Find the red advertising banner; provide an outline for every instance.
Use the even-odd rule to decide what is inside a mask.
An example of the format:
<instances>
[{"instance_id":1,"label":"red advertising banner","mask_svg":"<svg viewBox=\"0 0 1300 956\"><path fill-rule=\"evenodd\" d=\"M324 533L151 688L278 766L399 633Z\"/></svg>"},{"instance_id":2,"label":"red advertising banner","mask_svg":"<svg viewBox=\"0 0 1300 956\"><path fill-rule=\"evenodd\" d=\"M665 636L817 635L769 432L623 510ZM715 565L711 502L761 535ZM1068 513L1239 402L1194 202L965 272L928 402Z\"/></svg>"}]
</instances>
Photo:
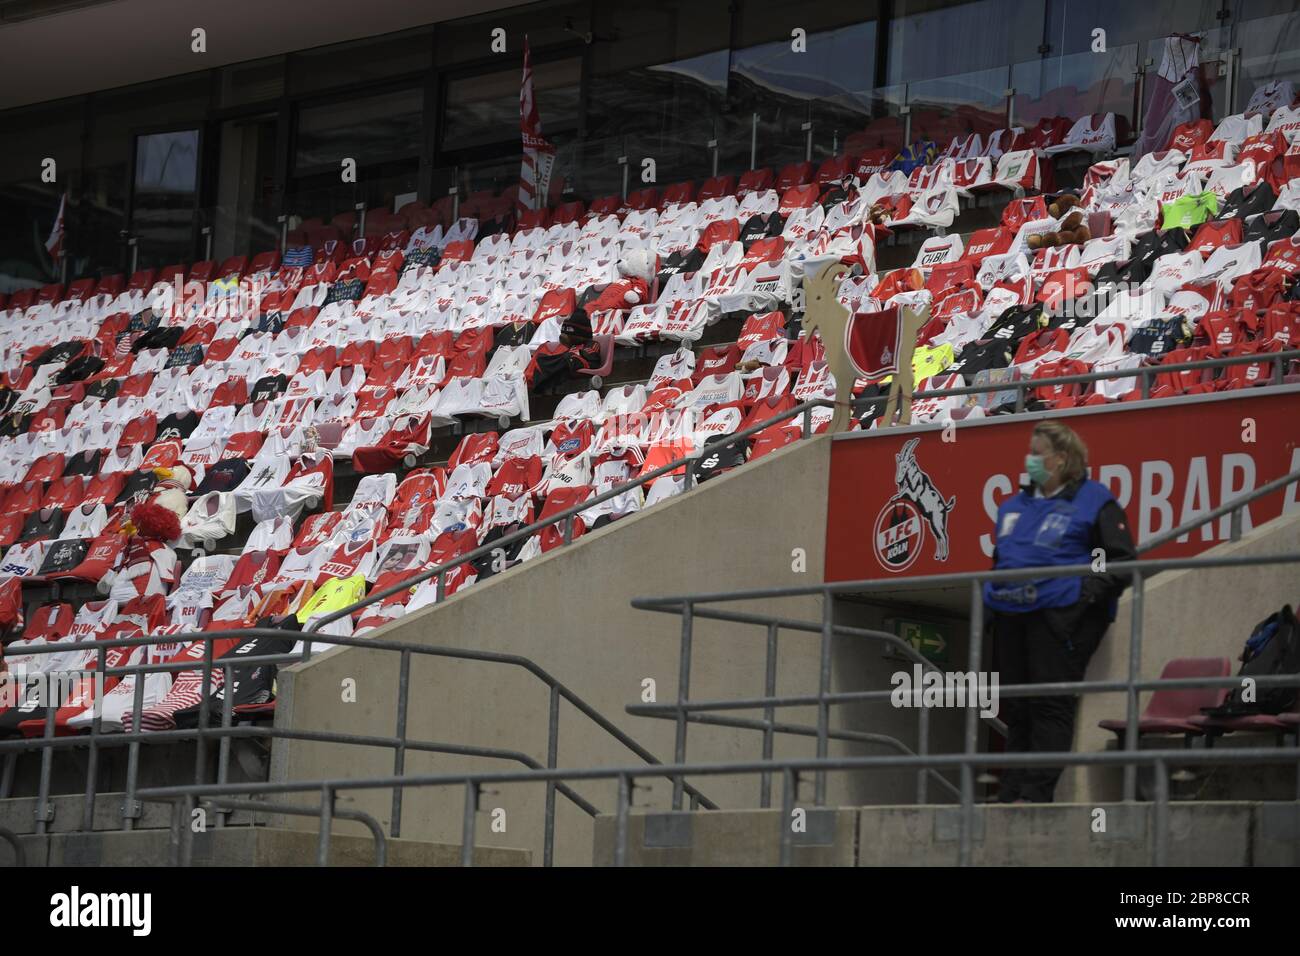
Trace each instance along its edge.
<instances>
[{"instance_id":1,"label":"red advertising banner","mask_svg":"<svg viewBox=\"0 0 1300 956\"><path fill-rule=\"evenodd\" d=\"M841 581L973 571L990 568L998 504L1028 481L1022 468L1034 423L1055 416L1077 431L1089 448L1090 476L1108 485L1126 511L1139 543L1174 528L1243 493L1300 468L1300 392L1270 390L1266 393L1220 395L1140 406L1122 405L1087 411L981 420L946 428L885 429L836 438L832 447L826 554L826 580ZM1190 556L1230 538L1230 519L1226 516L1168 544L1144 557ZM1296 485L1255 502L1243 515L1242 532L1284 514L1300 514L1300 490Z\"/></svg>"}]
</instances>

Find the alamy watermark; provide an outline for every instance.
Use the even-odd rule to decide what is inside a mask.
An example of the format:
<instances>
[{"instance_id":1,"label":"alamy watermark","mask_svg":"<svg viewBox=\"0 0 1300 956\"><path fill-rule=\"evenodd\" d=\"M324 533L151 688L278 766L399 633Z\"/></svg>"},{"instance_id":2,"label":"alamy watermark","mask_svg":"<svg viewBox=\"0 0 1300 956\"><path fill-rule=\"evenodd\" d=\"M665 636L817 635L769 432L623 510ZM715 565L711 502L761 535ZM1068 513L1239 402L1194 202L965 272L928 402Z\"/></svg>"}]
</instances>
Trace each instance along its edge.
<instances>
[{"instance_id":1,"label":"alamy watermark","mask_svg":"<svg viewBox=\"0 0 1300 956\"><path fill-rule=\"evenodd\" d=\"M997 672L947 672L926 668L918 663L909 671L896 671L891 678L892 692L890 698L891 704L898 708L964 708L979 707L980 717L995 718L999 712L999 676Z\"/></svg>"}]
</instances>

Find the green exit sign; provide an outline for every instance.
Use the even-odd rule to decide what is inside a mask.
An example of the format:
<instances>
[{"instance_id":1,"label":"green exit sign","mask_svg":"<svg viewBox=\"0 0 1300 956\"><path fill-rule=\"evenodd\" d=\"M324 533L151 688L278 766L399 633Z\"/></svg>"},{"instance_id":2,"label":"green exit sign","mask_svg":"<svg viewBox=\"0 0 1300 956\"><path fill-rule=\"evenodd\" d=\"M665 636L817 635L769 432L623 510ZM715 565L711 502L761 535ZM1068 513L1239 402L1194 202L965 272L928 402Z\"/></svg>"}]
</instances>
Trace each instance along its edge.
<instances>
[{"instance_id":1,"label":"green exit sign","mask_svg":"<svg viewBox=\"0 0 1300 956\"><path fill-rule=\"evenodd\" d=\"M894 619L895 633L923 655L928 660L936 664L947 664L949 660L949 642L940 626L929 622L906 619Z\"/></svg>"}]
</instances>

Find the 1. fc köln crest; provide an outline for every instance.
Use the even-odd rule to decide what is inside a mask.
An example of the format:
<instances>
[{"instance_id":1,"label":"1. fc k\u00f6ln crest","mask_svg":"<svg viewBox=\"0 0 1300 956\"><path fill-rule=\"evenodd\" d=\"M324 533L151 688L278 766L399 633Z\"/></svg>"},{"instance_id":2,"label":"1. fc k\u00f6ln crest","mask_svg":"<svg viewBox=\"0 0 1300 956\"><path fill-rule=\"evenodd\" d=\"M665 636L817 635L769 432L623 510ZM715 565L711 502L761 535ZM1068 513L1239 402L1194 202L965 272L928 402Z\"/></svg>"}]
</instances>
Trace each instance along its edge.
<instances>
[{"instance_id":1,"label":"1. fc k\u00f6ln crest","mask_svg":"<svg viewBox=\"0 0 1300 956\"><path fill-rule=\"evenodd\" d=\"M934 559L946 562L949 552L948 518L955 505L956 496L945 500L929 476L918 464L915 454L920 438L907 441L896 457L895 481L898 492L882 508L875 521L872 539L873 550L881 566L887 571L903 572L919 558L929 530L935 538Z\"/></svg>"}]
</instances>

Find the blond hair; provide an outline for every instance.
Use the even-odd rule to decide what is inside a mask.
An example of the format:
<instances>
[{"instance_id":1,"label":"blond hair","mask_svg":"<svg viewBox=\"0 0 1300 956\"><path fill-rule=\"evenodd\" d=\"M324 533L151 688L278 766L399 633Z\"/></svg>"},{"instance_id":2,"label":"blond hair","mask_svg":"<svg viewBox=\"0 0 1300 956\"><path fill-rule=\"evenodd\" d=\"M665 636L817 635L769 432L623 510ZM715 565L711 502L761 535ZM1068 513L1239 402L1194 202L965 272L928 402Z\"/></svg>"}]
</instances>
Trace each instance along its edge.
<instances>
[{"instance_id":1,"label":"blond hair","mask_svg":"<svg viewBox=\"0 0 1300 956\"><path fill-rule=\"evenodd\" d=\"M1055 421L1046 421L1036 424L1032 435L1044 437L1054 453L1060 454L1066 459L1060 477L1063 485L1085 477L1087 466L1087 447L1077 433L1065 425Z\"/></svg>"}]
</instances>

